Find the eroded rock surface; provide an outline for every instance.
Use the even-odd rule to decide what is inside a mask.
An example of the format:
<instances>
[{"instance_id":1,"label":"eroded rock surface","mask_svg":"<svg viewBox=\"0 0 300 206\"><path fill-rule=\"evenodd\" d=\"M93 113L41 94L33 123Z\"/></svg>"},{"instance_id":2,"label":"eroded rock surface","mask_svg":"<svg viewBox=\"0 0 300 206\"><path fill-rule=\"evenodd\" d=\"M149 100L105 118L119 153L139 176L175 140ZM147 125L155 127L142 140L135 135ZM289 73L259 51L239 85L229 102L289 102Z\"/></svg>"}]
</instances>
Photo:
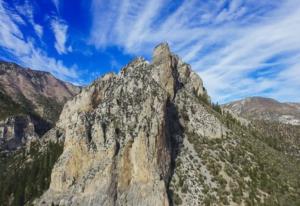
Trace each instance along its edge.
<instances>
[{"instance_id":1,"label":"eroded rock surface","mask_svg":"<svg viewBox=\"0 0 300 206\"><path fill-rule=\"evenodd\" d=\"M213 138L220 138L223 132L221 124L214 116L207 112L199 102L198 97L206 94L202 81L191 69L189 65L184 63L175 55L171 53L167 44L161 44L154 49L153 62L149 63L140 57L136 59L123 68L120 75L108 74L97 80L65 105L56 129L62 130L65 137L64 151L52 172L50 189L36 202L41 205L55 204L64 205L169 205L168 190L168 185L172 176L175 158L183 141L183 135L184 131L208 134ZM187 110L188 117L196 121L185 121L181 114L181 110Z\"/></svg>"},{"instance_id":2,"label":"eroded rock surface","mask_svg":"<svg viewBox=\"0 0 300 206\"><path fill-rule=\"evenodd\" d=\"M14 116L16 117L11 117L6 119L6 120L0 122L0 143L1 147L2 147L9 150L11 149L15 149L21 145L26 143L28 141L35 141L38 137L34 129L34 125L29 116Z\"/></svg>"},{"instance_id":3,"label":"eroded rock surface","mask_svg":"<svg viewBox=\"0 0 300 206\"><path fill-rule=\"evenodd\" d=\"M101 205L105 206L118 205L134 206L139 205L147 206L190 205L298 205L299 189L298 183L300 166L298 160L271 146L255 128L237 119L229 112L211 104L200 77L192 71L191 67L171 52L167 44L161 44L154 49L152 62L149 63L142 58L137 58L123 68L119 75L110 73L97 80L70 101L66 103L55 128L51 129L43 139L55 140L64 139L64 150L52 171L50 188L33 204L37 205L58 205L62 206L77 205Z\"/></svg>"}]
</instances>

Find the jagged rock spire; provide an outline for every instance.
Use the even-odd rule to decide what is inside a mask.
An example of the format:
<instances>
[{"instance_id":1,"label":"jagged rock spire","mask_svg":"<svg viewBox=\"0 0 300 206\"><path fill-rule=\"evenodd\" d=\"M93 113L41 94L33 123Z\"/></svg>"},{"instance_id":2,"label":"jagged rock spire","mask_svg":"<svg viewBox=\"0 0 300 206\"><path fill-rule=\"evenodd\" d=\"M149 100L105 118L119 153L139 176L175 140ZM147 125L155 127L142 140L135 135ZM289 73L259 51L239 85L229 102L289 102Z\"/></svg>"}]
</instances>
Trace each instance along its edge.
<instances>
[{"instance_id":1,"label":"jagged rock spire","mask_svg":"<svg viewBox=\"0 0 300 206\"><path fill-rule=\"evenodd\" d=\"M104 77L85 89L71 101L66 104L64 108L57 126L65 135L64 151L52 172L50 188L43 196L39 203L67 205L101 205L105 206L120 205L168 206L170 202L168 198L168 186L172 173L172 168L178 147L183 137L183 127L190 132L202 134L210 134L217 137L221 136L220 123L216 122L212 115L205 113L205 118L214 123L207 125L201 122L184 122L180 117L184 105L192 104L195 111L189 113L191 119L204 118L200 112L205 110L197 100L194 84L190 82L190 78L193 73L188 65L180 61L177 56L171 53L168 45L164 43L156 47L153 53L153 62L150 64L141 59L134 60L124 68L119 76L112 75ZM202 82L199 77L198 88L202 88ZM195 125L201 129L193 131ZM191 111L192 105L187 109Z\"/></svg>"},{"instance_id":2,"label":"jagged rock spire","mask_svg":"<svg viewBox=\"0 0 300 206\"><path fill-rule=\"evenodd\" d=\"M171 53L168 43L162 43L158 45L154 48L153 54L152 61L154 64L157 63L161 63L162 60L165 60L171 56Z\"/></svg>"}]
</instances>

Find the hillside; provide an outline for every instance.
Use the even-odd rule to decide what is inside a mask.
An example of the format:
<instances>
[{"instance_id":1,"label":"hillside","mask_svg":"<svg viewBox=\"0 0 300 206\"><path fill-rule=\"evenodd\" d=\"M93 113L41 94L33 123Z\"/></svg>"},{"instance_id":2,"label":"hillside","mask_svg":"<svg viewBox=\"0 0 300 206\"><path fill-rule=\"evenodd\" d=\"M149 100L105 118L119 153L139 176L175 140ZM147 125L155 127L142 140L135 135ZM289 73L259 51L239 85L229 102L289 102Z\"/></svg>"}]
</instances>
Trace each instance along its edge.
<instances>
[{"instance_id":1,"label":"hillside","mask_svg":"<svg viewBox=\"0 0 300 206\"><path fill-rule=\"evenodd\" d=\"M245 118L252 119L266 120L276 122L295 125L300 125L300 104L296 103L282 103L277 101L273 99L260 97L250 97L245 99L233 102L223 105L224 108L229 109L235 113Z\"/></svg>"},{"instance_id":2,"label":"hillside","mask_svg":"<svg viewBox=\"0 0 300 206\"><path fill-rule=\"evenodd\" d=\"M65 105L57 125L48 135L55 137L59 133L65 138L63 153L53 167L49 189L39 198L34 201L34 205L229 205L300 205L300 164L297 159L269 145L263 133L251 126L243 126L230 113L221 111L220 107L211 104L200 77L192 71L190 65L186 64L176 55L171 53L167 44L161 44L154 49L152 62L150 63L141 58L137 58L122 69L120 75L110 73L97 80Z\"/></svg>"},{"instance_id":3,"label":"hillside","mask_svg":"<svg viewBox=\"0 0 300 206\"><path fill-rule=\"evenodd\" d=\"M63 104L69 99L79 92L80 88L68 83L59 80L48 72L39 71L23 68L16 64L0 61L0 120L7 118L9 116L21 113L35 113L44 119L52 123L56 121L60 113Z\"/></svg>"},{"instance_id":4,"label":"hillside","mask_svg":"<svg viewBox=\"0 0 300 206\"><path fill-rule=\"evenodd\" d=\"M65 102L81 91L80 88L57 79L52 75L50 73L23 68L15 64L1 61L0 64L0 151L5 150L10 151L15 149L30 142L38 139L54 125L58 118Z\"/></svg>"},{"instance_id":5,"label":"hillside","mask_svg":"<svg viewBox=\"0 0 300 206\"><path fill-rule=\"evenodd\" d=\"M261 133L262 138L268 145L277 150L293 157L300 158L300 125L299 112L300 110L299 103L281 103L273 99L260 97L251 97L243 100L237 101L223 105L223 109L232 111L233 113L241 116L247 119L252 125L255 129Z\"/></svg>"}]
</instances>

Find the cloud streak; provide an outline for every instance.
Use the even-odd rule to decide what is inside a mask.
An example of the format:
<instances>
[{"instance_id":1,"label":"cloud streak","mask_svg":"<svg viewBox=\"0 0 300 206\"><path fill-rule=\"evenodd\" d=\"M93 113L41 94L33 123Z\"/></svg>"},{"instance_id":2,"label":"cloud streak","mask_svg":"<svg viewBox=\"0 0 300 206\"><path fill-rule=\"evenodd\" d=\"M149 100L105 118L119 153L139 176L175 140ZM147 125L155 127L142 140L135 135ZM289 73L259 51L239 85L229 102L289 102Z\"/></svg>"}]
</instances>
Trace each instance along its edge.
<instances>
[{"instance_id":1,"label":"cloud streak","mask_svg":"<svg viewBox=\"0 0 300 206\"><path fill-rule=\"evenodd\" d=\"M8 2L0 0L0 51L6 59L15 60L25 66L50 71L61 79L87 83L92 77L91 73L98 67L107 67L112 70L117 70L121 62L126 62L129 56L135 55L150 58L153 47L159 43L167 41L174 52L178 54L198 72L203 79L206 87L213 100L221 103L249 96L259 95L271 97L284 101L300 101L300 96L296 95L300 88L300 67L299 63L300 51L300 4L298 0L277 1L261 0L181 0L177 1L165 0L151 0L147 1L137 0L93 0L84 6L78 3L70 6L66 1L52 0L49 5L33 3L27 0ZM64 63L72 64L76 60L78 65L87 66L89 70L81 70L74 65L67 68ZM84 15L78 15L73 8L88 9ZM93 55L87 56L88 51L93 51ZM106 57L109 51L112 58ZM84 72L88 75L77 75ZM107 69L96 71L101 73ZM69 21L63 21L63 17Z\"/></svg>"},{"instance_id":2,"label":"cloud streak","mask_svg":"<svg viewBox=\"0 0 300 206\"><path fill-rule=\"evenodd\" d=\"M23 3L25 4L17 5L16 4L16 9L18 13L19 14L15 13L14 16L17 17L23 20L22 24L25 25L24 19L26 19L30 24L36 33L36 35L40 38L42 38L43 32L43 27L35 22L34 17L34 12L33 7L29 2L28 0L27 0ZM13 11L9 11L12 13L13 13Z\"/></svg>"},{"instance_id":3,"label":"cloud streak","mask_svg":"<svg viewBox=\"0 0 300 206\"><path fill-rule=\"evenodd\" d=\"M73 81L78 78L78 73L76 70L76 66L69 68L65 67L62 61L57 60L54 58L50 57L40 48L36 44L33 38L29 38L24 36L20 29L18 25L21 24L26 24L22 17L14 10L9 8L4 2L0 1L0 47L16 59L17 63L21 64L28 67L35 69L43 70L51 72L59 78L70 81Z\"/></svg>"},{"instance_id":4,"label":"cloud streak","mask_svg":"<svg viewBox=\"0 0 300 206\"><path fill-rule=\"evenodd\" d=\"M209 92L215 101L223 102L247 96L260 95L272 97L281 100L300 101L300 97L296 96L294 92L300 89L298 74L300 69L298 59L292 58L300 54L300 5L298 0L278 1L258 1L250 0L246 1L238 0L207 1L185 0L175 5L166 0L161 1L151 0L146 2L135 0L110 1L110 5L100 1L94 0L92 4L93 22L91 33L90 42L98 48L104 48L108 46L116 46L123 48L124 52L136 55L149 55L153 47L160 42L168 41L174 51L182 56L184 60L192 64L193 68L201 75ZM264 71L267 75L262 75Z\"/></svg>"},{"instance_id":5,"label":"cloud streak","mask_svg":"<svg viewBox=\"0 0 300 206\"><path fill-rule=\"evenodd\" d=\"M72 47L71 46L67 47L66 42L67 44L67 40L68 34L67 36L68 29L68 25L64 22L63 21L56 18L55 18L51 21L51 25L55 39L55 48L59 54L64 54L72 51Z\"/></svg>"}]
</instances>

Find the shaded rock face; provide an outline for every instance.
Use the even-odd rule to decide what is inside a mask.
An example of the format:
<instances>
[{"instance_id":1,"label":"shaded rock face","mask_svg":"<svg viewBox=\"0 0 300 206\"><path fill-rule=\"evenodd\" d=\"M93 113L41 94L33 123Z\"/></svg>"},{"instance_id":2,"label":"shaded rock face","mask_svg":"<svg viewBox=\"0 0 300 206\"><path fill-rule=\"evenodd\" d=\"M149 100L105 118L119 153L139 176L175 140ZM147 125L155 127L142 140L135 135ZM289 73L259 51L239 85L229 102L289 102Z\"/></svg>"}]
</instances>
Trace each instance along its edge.
<instances>
[{"instance_id":1,"label":"shaded rock face","mask_svg":"<svg viewBox=\"0 0 300 206\"><path fill-rule=\"evenodd\" d=\"M38 71L22 68L16 64L0 61L0 139L0 150L11 151L21 147L25 145L30 144L31 140L39 140L42 135L53 127L59 116L65 102L81 91L80 88L68 83L59 80L49 73L48 72Z\"/></svg>"},{"instance_id":2,"label":"shaded rock face","mask_svg":"<svg viewBox=\"0 0 300 206\"><path fill-rule=\"evenodd\" d=\"M32 141L36 141L39 137L35 128L34 124L34 120L33 120L28 116L13 116L15 117L10 117L5 120L0 122L0 141L1 149L11 150L16 149L22 145L24 145Z\"/></svg>"},{"instance_id":3,"label":"shaded rock face","mask_svg":"<svg viewBox=\"0 0 300 206\"><path fill-rule=\"evenodd\" d=\"M222 124L199 103L198 96L206 95L201 78L191 70L189 65L184 63L175 55L171 53L167 44L161 44L154 49L153 62L149 63L141 58L136 59L123 68L120 75L108 74L104 76L85 89L71 101L66 103L56 127L50 131L54 134L57 129L63 133L65 140L63 153L52 170L50 189L35 203L39 205L51 205L52 203L62 205L171 205L168 195L168 186L172 178L174 167L174 162L182 144L184 134L193 132L200 135L205 134L213 138L220 138L223 133Z\"/></svg>"}]
</instances>

